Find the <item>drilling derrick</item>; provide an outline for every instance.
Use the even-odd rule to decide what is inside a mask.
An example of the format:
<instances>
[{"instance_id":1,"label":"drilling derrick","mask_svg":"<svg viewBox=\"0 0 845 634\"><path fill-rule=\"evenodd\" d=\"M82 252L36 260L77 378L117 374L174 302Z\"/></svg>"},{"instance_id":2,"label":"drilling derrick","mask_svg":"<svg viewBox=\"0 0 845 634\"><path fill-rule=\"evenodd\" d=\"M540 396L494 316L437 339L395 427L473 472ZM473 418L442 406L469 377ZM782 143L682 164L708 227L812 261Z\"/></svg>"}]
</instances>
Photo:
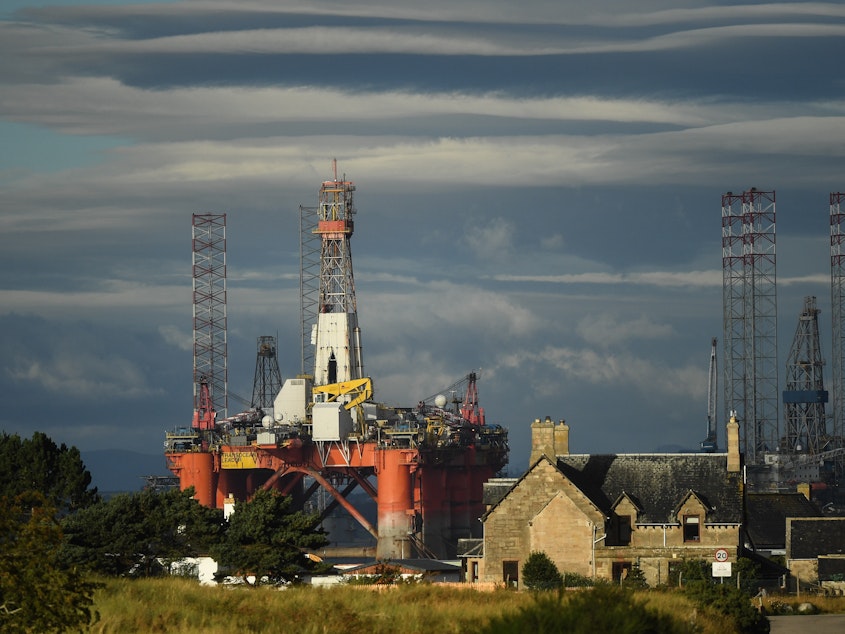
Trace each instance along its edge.
<instances>
[{"instance_id":1,"label":"drilling derrick","mask_svg":"<svg viewBox=\"0 0 845 634\"><path fill-rule=\"evenodd\" d=\"M823 361L820 348L818 317L820 310L816 308L816 297L806 297L788 358L786 388L783 394L786 427L781 449L782 453L804 452L810 455L816 455L827 448L827 435L825 413L825 404L828 400L828 392L824 389L823 374Z\"/></svg>"},{"instance_id":2,"label":"drilling derrick","mask_svg":"<svg viewBox=\"0 0 845 634\"><path fill-rule=\"evenodd\" d=\"M743 450L748 464L763 464L765 452L774 451L779 445L778 419L777 330L775 226L775 192L764 192L753 188L739 195L729 192L722 197L723 319L725 362L725 415L728 420L734 411L742 427Z\"/></svg>"},{"instance_id":3,"label":"drilling derrick","mask_svg":"<svg viewBox=\"0 0 845 634\"><path fill-rule=\"evenodd\" d=\"M260 336L257 342L257 355L251 406L265 410L272 407L275 398L281 388L281 376L278 364L276 345L276 338L272 336Z\"/></svg>"},{"instance_id":4,"label":"drilling derrick","mask_svg":"<svg viewBox=\"0 0 845 634\"><path fill-rule=\"evenodd\" d=\"M322 183L319 200L318 223L315 232L321 239L321 248L318 314L315 335L315 358L314 381L317 386L339 383L364 378L360 329L358 325L350 242L354 227L353 217L355 213L353 194L356 188L352 181L338 180L336 165L333 161L334 179Z\"/></svg>"}]
</instances>

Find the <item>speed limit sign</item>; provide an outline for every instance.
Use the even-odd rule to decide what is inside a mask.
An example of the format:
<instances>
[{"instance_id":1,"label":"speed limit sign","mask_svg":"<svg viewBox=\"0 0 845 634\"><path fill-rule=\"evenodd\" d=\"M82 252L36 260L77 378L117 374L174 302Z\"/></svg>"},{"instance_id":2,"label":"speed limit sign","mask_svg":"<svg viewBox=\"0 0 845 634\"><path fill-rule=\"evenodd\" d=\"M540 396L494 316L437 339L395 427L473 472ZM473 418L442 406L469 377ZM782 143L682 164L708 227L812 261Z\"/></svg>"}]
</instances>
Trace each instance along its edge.
<instances>
[{"instance_id":1,"label":"speed limit sign","mask_svg":"<svg viewBox=\"0 0 845 634\"><path fill-rule=\"evenodd\" d=\"M729 559L729 554L726 549L720 548L715 551L715 560L718 562L725 562Z\"/></svg>"}]
</instances>

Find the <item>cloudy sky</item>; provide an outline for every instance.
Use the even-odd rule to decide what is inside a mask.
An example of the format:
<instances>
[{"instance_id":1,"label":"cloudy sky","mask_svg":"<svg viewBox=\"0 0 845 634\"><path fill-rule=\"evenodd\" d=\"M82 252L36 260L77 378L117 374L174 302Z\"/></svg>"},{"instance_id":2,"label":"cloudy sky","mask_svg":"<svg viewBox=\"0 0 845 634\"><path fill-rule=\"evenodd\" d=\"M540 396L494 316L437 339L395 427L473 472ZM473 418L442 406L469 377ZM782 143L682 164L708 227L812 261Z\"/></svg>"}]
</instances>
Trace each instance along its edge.
<instances>
[{"instance_id":1,"label":"cloudy sky","mask_svg":"<svg viewBox=\"0 0 845 634\"><path fill-rule=\"evenodd\" d=\"M706 431L707 379L711 337L722 337L720 196L726 191L776 190L781 375L805 295L818 295L825 355L830 353L828 194L845 189L845 4L830 2L704 2L696 0L527 0L213 1L3 0L0 20L0 429L29 436L35 429L84 450L119 448L160 453L165 430L191 423L191 214L227 212L230 392L251 397L257 336L278 335L281 371L286 378L299 372L298 208L316 203L320 182L331 176L331 159L358 187L353 255L366 370L374 379L379 401L410 406L476 369L487 420L510 427L512 475L527 467L530 421L541 416L568 420L576 452L627 452L698 446Z\"/></svg>"}]
</instances>

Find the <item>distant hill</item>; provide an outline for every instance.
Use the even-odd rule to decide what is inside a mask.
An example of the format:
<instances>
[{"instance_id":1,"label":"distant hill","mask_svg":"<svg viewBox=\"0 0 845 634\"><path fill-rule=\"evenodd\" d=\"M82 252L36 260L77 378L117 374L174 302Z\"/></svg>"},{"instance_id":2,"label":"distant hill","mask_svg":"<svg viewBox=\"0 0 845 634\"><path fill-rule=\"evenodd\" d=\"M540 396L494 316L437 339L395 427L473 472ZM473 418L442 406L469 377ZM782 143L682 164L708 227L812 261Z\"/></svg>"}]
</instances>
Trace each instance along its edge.
<instances>
[{"instance_id":1,"label":"distant hill","mask_svg":"<svg viewBox=\"0 0 845 634\"><path fill-rule=\"evenodd\" d=\"M142 489L145 483L143 476L152 475L172 475L166 468L164 454L147 454L118 449L109 450L81 451L81 457L86 467L92 475L93 483L101 493L138 491Z\"/></svg>"}]
</instances>

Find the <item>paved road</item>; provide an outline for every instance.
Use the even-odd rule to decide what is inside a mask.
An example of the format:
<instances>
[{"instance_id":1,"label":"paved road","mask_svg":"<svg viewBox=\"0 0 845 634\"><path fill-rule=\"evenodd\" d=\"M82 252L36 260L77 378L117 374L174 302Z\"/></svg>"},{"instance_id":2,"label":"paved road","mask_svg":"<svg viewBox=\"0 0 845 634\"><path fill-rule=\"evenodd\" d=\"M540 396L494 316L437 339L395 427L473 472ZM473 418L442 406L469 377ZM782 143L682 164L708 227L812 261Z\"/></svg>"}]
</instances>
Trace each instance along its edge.
<instances>
[{"instance_id":1,"label":"paved road","mask_svg":"<svg viewBox=\"0 0 845 634\"><path fill-rule=\"evenodd\" d=\"M769 616L771 627L770 634L806 634L810 632L814 634L842 634L845 630L845 615L841 614L833 615L804 615L782 616Z\"/></svg>"}]
</instances>

